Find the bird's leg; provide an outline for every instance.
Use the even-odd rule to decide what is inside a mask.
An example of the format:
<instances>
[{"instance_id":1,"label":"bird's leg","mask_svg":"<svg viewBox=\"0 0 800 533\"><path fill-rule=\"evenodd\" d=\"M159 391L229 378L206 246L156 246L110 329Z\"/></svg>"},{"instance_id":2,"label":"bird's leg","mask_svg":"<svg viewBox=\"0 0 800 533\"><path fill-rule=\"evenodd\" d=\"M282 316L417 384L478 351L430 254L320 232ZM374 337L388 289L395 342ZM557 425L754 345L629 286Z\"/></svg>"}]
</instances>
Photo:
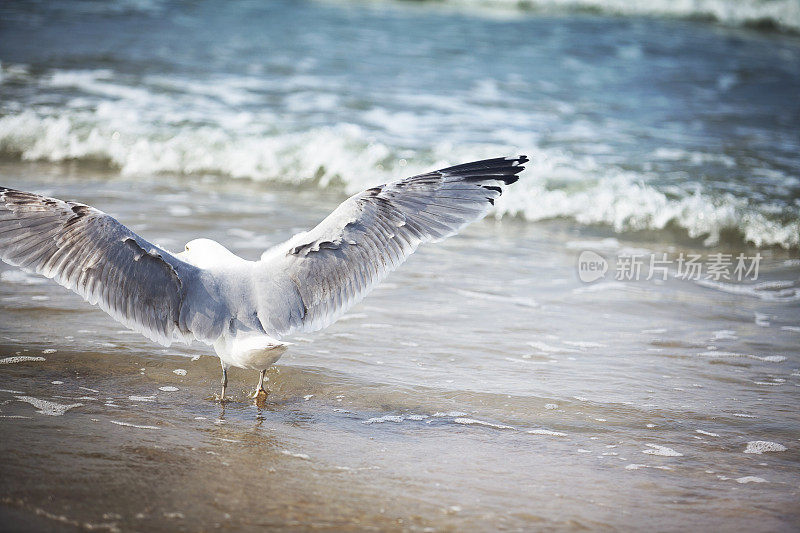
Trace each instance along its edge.
<instances>
[{"instance_id":1,"label":"bird's leg","mask_svg":"<svg viewBox=\"0 0 800 533\"><path fill-rule=\"evenodd\" d=\"M263 385L265 377L267 370L263 368L260 372L258 384L255 392L251 397L257 401L262 401L266 399L267 393Z\"/></svg>"},{"instance_id":2,"label":"bird's leg","mask_svg":"<svg viewBox=\"0 0 800 533\"><path fill-rule=\"evenodd\" d=\"M226 366L222 363L222 370L221 389L221 393L218 399L221 403L226 401L225 396L225 392L227 385L228 380L227 377L227 370Z\"/></svg>"}]
</instances>

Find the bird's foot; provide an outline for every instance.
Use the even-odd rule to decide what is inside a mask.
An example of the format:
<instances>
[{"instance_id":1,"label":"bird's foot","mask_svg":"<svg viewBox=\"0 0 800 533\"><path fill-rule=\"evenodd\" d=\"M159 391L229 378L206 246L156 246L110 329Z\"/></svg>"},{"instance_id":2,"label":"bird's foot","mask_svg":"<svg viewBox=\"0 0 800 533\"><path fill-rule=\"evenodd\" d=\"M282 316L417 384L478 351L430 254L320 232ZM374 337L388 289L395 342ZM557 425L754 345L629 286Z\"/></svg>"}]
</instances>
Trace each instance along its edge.
<instances>
[{"instance_id":1,"label":"bird's foot","mask_svg":"<svg viewBox=\"0 0 800 533\"><path fill-rule=\"evenodd\" d=\"M263 404L266 400L268 393L264 388L259 388L249 397L254 400L256 404Z\"/></svg>"},{"instance_id":2,"label":"bird's foot","mask_svg":"<svg viewBox=\"0 0 800 533\"><path fill-rule=\"evenodd\" d=\"M223 405L232 401L229 397L225 396L222 396L218 394L215 394L205 399L219 403Z\"/></svg>"}]
</instances>

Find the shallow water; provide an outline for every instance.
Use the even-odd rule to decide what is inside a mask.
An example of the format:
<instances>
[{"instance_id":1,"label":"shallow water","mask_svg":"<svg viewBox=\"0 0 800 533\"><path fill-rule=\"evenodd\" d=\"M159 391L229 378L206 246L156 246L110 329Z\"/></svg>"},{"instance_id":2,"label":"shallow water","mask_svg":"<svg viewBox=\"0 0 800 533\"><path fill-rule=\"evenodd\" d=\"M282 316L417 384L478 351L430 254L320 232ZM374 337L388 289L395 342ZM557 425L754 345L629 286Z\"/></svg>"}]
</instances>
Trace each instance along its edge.
<instances>
[{"instance_id":1,"label":"shallow water","mask_svg":"<svg viewBox=\"0 0 800 533\"><path fill-rule=\"evenodd\" d=\"M452 240L424 248L344 318L323 333L301 337L270 374L267 407L256 407L245 397L255 385L256 373L237 371L230 376L234 401L223 408L206 398L218 390L219 366L210 349L199 346L162 348L126 330L61 288L5 266L0 270L1 357L40 357L46 360L13 362L0 366L3 474L0 489L9 521L19 511L121 529L186 529L260 526L406 529L655 528L793 529L797 524L800 418L796 410L800 370L797 263L784 252L762 249L762 280L788 282L760 297L730 293L680 280L581 283L575 270L578 251L591 245L611 256L610 248L663 249L669 244L654 238L633 241L561 223L531 225L518 219L477 223ZM218 239L246 258L321 218L342 199L342 195L215 179L117 180L91 170L5 163L1 169L10 185L82 200L102 208L153 240L170 247L199 235ZM745 454L749 441L774 442L786 450ZM30 403L34 399L71 407L60 416L47 416L55 406Z\"/></svg>"},{"instance_id":2,"label":"shallow water","mask_svg":"<svg viewBox=\"0 0 800 533\"><path fill-rule=\"evenodd\" d=\"M796 530L800 522L800 414L800 187L800 41L796 35L731 27L766 19L785 29L798 28L794 3L730 2L693 3L696 12L651 2L667 18L497 9L483 0L438 3L282 2L177 3L154 1L11 3L0 5L0 173L3 185L84 202L105 210L151 241L175 251L197 236L216 239L247 259L321 220L350 193L390 179L482 157L527 153L533 160L488 219L437 245L424 246L360 304L324 332L288 339L296 343L269 373L269 401L259 408L248 399L258 376L234 369L225 407L208 399L219 388L219 363L208 346L157 346L51 282L0 264L0 529L67 530L352 529L409 530ZM730 279L707 279L714 254L728 254ZM702 279L680 277L678 258L701 257ZM758 274L735 279L737 255L760 258ZM621 281L625 259L642 259L640 279ZM666 254L665 276L648 276L649 260ZM583 266L606 261L602 278L586 282ZM630 15L610 0L598 0L601 10ZM710 9L726 26L697 21Z\"/></svg>"}]
</instances>

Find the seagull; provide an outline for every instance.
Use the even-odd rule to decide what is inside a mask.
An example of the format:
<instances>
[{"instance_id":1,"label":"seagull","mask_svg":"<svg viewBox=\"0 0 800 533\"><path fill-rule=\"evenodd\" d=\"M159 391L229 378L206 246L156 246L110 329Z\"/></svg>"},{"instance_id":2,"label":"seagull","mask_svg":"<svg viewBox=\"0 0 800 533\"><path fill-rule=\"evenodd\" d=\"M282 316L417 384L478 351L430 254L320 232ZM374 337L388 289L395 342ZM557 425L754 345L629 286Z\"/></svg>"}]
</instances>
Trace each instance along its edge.
<instances>
[{"instance_id":1,"label":"seagull","mask_svg":"<svg viewBox=\"0 0 800 533\"><path fill-rule=\"evenodd\" d=\"M276 362L292 343L282 340L293 333L318 331L333 323L425 242L436 242L455 234L469 223L483 218L507 185L516 182L528 159L525 155L512 158L495 158L458 165L372 187L348 198L317 226L265 251L258 261L245 260L213 240L202 238L189 241L181 253L172 253L142 238L111 216L88 205L0 187L0 260L51 279L96 305L122 324L167 347L174 341L189 343L196 340L213 347L221 362L222 372L220 402L226 401L227 371L231 366L260 371L254 399L265 398L264 380L267 369Z\"/></svg>"}]
</instances>

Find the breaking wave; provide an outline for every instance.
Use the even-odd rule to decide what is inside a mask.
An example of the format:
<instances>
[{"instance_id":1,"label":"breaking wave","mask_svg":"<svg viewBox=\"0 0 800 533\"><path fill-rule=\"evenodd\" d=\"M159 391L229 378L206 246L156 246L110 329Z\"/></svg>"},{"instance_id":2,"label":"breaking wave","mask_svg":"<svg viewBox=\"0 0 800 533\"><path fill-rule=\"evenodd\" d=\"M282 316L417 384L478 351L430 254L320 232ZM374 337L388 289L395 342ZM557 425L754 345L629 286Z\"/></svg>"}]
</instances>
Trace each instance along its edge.
<instances>
[{"instance_id":1,"label":"breaking wave","mask_svg":"<svg viewBox=\"0 0 800 533\"><path fill-rule=\"evenodd\" d=\"M783 31L800 32L800 4L794 0L652 0L645 2L640 2L625 0L443 0L435 3L456 8L467 9L503 11L530 11L552 14L589 12L594 13L601 13L617 16L644 16L709 20L732 26L755 27L762 29L775 28Z\"/></svg>"},{"instance_id":2,"label":"breaking wave","mask_svg":"<svg viewBox=\"0 0 800 533\"><path fill-rule=\"evenodd\" d=\"M436 144L426 153L417 154L413 163L409 154L371 139L362 126L343 124L304 131L269 135L241 135L215 127L181 128L170 133L133 134L121 125L73 113L42 117L29 110L19 114L0 118L0 152L26 160L61 161L74 160L103 161L129 176L160 173L185 174L207 173L300 185L339 186L349 193L389 180L472 159L511 154L507 146L479 145L455 147L447 143ZM708 245L716 244L724 230L735 230L755 246L778 245L788 248L800 247L800 220L781 222L730 194L709 194L698 185L681 196L666 193L649 184L640 173L598 165L590 158L576 159L566 152L529 146L532 161L513 193L498 199L495 216L518 215L532 221L566 217L582 224L606 224L618 232L665 229L672 224L684 229L691 238L704 238ZM552 185L570 176L574 184L565 188Z\"/></svg>"},{"instance_id":3,"label":"breaking wave","mask_svg":"<svg viewBox=\"0 0 800 533\"><path fill-rule=\"evenodd\" d=\"M541 145L523 129L508 134L518 142L465 142L452 136L411 147L374 125L376 113L399 129L403 123L378 107L349 122L332 120L330 126L304 127L267 108L246 110L250 93L247 79L226 79L193 87L190 81L150 79L147 84L123 83L104 70L56 71L34 80L23 66L3 65L1 82L32 83L48 89L79 91L57 105L6 107L0 119L0 156L27 161L99 161L125 176L161 174L211 174L305 186L338 187L349 193L394 179L474 159L526 153L532 160L512 194L505 195L496 203L495 216L520 216L531 221L565 218L587 225L604 224L619 232L681 228L692 238L702 238L709 246L717 243L730 230L757 246L800 247L800 215L788 205L776 210L774 202L754 203L748 197L710 188L707 184L689 179L684 185L662 186L658 171L634 170L590 154L576 155L562 148ZM736 165L728 156L660 148L650 155L657 160ZM398 137L410 136L424 120L409 112L408 132ZM787 175L775 179L794 183L798 179ZM591 131L587 135L598 138L603 133Z\"/></svg>"}]
</instances>

